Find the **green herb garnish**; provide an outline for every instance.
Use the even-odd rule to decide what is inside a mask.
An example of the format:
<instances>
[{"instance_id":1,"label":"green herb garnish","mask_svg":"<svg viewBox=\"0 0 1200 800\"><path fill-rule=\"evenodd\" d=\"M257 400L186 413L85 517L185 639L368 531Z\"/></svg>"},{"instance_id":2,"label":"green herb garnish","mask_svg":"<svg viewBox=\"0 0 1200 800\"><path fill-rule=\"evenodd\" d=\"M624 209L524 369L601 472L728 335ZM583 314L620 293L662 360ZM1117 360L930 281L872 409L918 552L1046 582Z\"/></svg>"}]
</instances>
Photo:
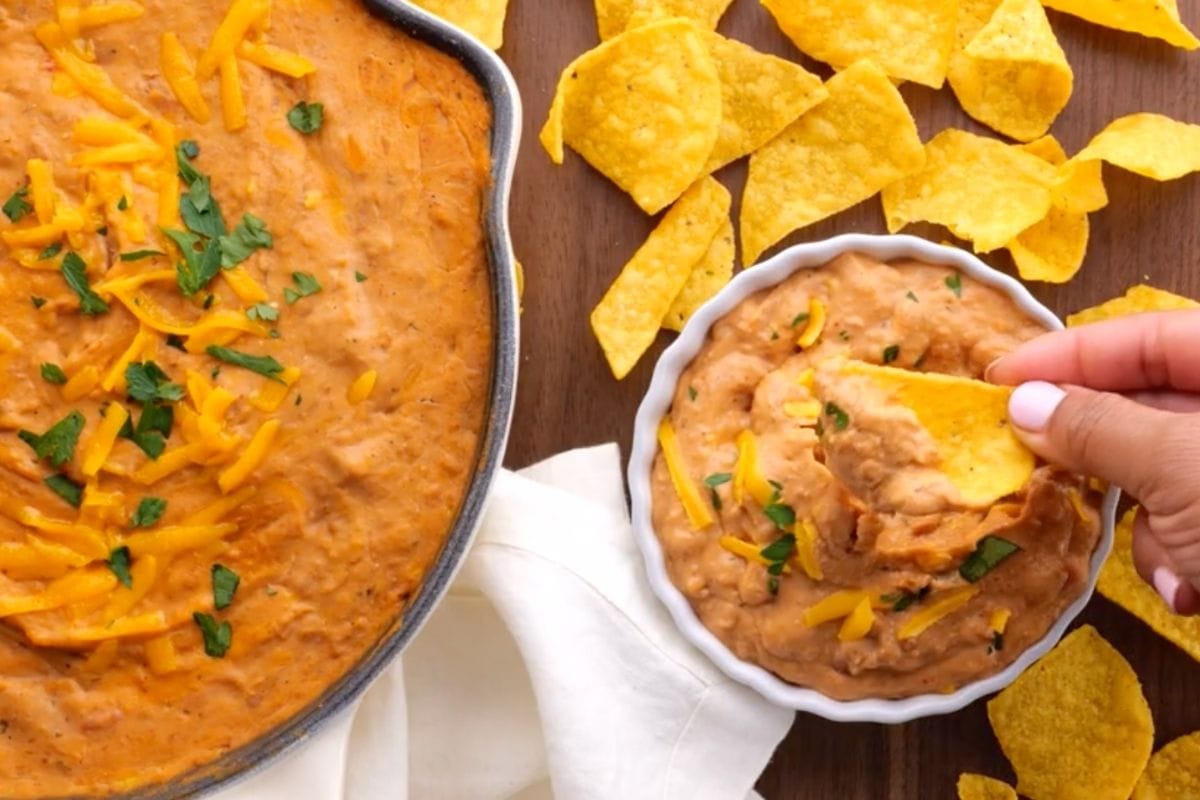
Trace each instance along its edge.
<instances>
[{"instance_id":1,"label":"green herb garnish","mask_svg":"<svg viewBox=\"0 0 1200 800\"><path fill-rule=\"evenodd\" d=\"M919 302L917 295L913 291L909 290L906 294L907 299L913 302Z\"/></svg>"},{"instance_id":2,"label":"green herb garnish","mask_svg":"<svg viewBox=\"0 0 1200 800\"><path fill-rule=\"evenodd\" d=\"M170 406L157 403L151 403L144 406L136 428L130 419L120 432L120 436L133 442L152 460L157 460L166 449L166 440L170 435L173 424L174 412Z\"/></svg>"},{"instance_id":3,"label":"green herb garnish","mask_svg":"<svg viewBox=\"0 0 1200 800\"><path fill-rule=\"evenodd\" d=\"M764 513L778 529L786 531L791 529L795 525L796 517L794 509L790 505L774 502L762 508Z\"/></svg>"},{"instance_id":4,"label":"green herb garnish","mask_svg":"<svg viewBox=\"0 0 1200 800\"><path fill-rule=\"evenodd\" d=\"M291 127L302 134L310 135L316 132L322 127L324 119L324 107L322 103L309 103L305 101L300 101L287 114L287 119Z\"/></svg>"},{"instance_id":5,"label":"green herb garnish","mask_svg":"<svg viewBox=\"0 0 1200 800\"><path fill-rule=\"evenodd\" d=\"M885 365L893 362L897 360L900 353L900 349L899 345L892 345L884 349L883 354L883 362Z\"/></svg>"},{"instance_id":6,"label":"green herb garnish","mask_svg":"<svg viewBox=\"0 0 1200 800\"><path fill-rule=\"evenodd\" d=\"M915 603L922 601L931 591L931 585L927 585L914 592L904 590L894 593L881 596L880 600L891 605L893 612L902 612Z\"/></svg>"},{"instance_id":7,"label":"green herb garnish","mask_svg":"<svg viewBox=\"0 0 1200 800\"><path fill-rule=\"evenodd\" d=\"M177 402L183 398L184 390L182 386L171 382L165 372L152 360L140 363L131 363L125 370L128 397L140 403L146 404L158 401Z\"/></svg>"},{"instance_id":8,"label":"green herb garnish","mask_svg":"<svg viewBox=\"0 0 1200 800\"><path fill-rule=\"evenodd\" d=\"M273 322L279 320L279 311L274 307L266 303L259 303L248 309L246 313L249 320L258 321Z\"/></svg>"},{"instance_id":9,"label":"green herb garnish","mask_svg":"<svg viewBox=\"0 0 1200 800\"><path fill-rule=\"evenodd\" d=\"M221 267L221 254L218 242L214 240L205 241L191 232L162 228L162 232L174 242L180 250L184 260L176 264L178 286L185 296L191 297L203 290L219 274Z\"/></svg>"},{"instance_id":10,"label":"green herb garnish","mask_svg":"<svg viewBox=\"0 0 1200 800\"><path fill-rule=\"evenodd\" d=\"M264 221L247 212L232 232L219 238L222 268L229 269L248 259L256 249L273 248L273 237L267 229Z\"/></svg>"},{"instance_id":11,"label":"green herb garnish","mask_svg":"<svg viewBox=\"0 0 1200 800\"><path fill-rule=\"evenodd\" d=\"M144 249L120 254L119 258L123 262L131 262L153 257L161 257L166 256L166 253L156 250Z\"/></svg>"},{"instance_id":12,"label":"green herb garnish","mask_svg":"<svg viewBox=\"0 0 1200 800\"><path fill-rule=\"evenodd\" d=\"M368 280L368 276L360 271L355 271L355 278L356 282L360 283L364 283Z\"/></svg>"},{"instance_id":13,"label":"green herb garnish","mask_svg":"<svg viewBox=\"0 0 1200 800\"><path fill-rule=\"evenodd\" d=\"M11 222L16 223L34 209L27 201L29 190L27 186L19 188L12 196L10 196L0 209Z\"/></svg>"},{"instance_id":14,"label":"green herb garnish","mask_svg":"<svg viewBox=\"0 0 1200 800\"><path fill-rule=\"evenodd\" d=\"M44 298L36 296L31 296L31 302L34 308L39 310L45 306L48 301Z\"/></svg>"},{"instance_id":15,"label":"green herb garnish","mask_svg":"<svg viewBox=\"0 0 1200 800\"><path fill-rule=\"evenodd\" d=\"M218 202L211 194L211 180L209 176L197 173L197 177L191 182L188 191L180 197L179 208L182 220L188 229L210 239L217 239L227 234L228 230Z\"/></svg>"},{"instance_id":16,"label":"green herb garnish","mask_svg":"<svg viewBox=\"0 0 1200 800\"><path fill-rule=\"evenodd\" d=\"M732 473L715 473L705 478L704 483L708 486L714 488L723 485L732 481Z\"/></svg>"},{"instance_id":17,"label":"green herb garnish","mask_svg":"<svg viewBox=\"0 0 1200 800\"><path fill-rule=\"evenodd\" d=\"M689 386L687 389L688 397L691 402L695 402L698 396L698 392L694 386Z\"/></svg>"},{"instance_id":18,"label":"green herb garnish","mask_svg":"<svg viewBox=\"0 0 1200 800\"><path fill-rule=\"evenodd\" d=\"M212 588L215 608L221 610L230 606L239 585L240 579L236 572L218 563L212 566L211 571Z\"/></svg>"},{"instance_id":19,"label":"green herb garnish","mask_svg":"<svg viewBox=\"0 0 1200 800\"><path fill-rule=\"evenodd\" d=\"M1017 544L997 536L990 535L984 537L977 543L975 551L963 563L959 569L960 576L969 583L976 583L1007 559L1021 549Z\"/></svg>"},{"instance_id":20,"label":"green herb garnish","mask_svg":"<svg viewBox=\"0 0 1200 800\"><path fill-rule=\"evenodd\" d=\"M86 423L84 415L77 411L73 411L62 420L49 429L45 434L38 435L26 430L21 430L18 436L34 450L39 459L47 459L56 468L60 468L72 459L81 433Z\"/></svg>"},{"instance_id":21,"label":"green herb garnish","mask_svg":"<svg viewBox=\"0 0 1200 800\"><path fill-rule=\"evenodd\" d=\"M962 294L962 283L961 276L958 272L953 274L945 279L945 284L955 295L957 297L961 298Z\"/></svg>"},{"instance_id":22,"label":"green herb garnish","mask_svg":"<svg viewBox=\"0 0 1200 800\"><path fill-rule=\"evenodd\" d=\"M41 251L38 257L38 261L50 260L57 256L63 249L64 244L60 241L50 245Z\"/></svg>"},{"instance_id":23,"label":"green herb garnish","mask_svg":"<svg viewBox=\"0 0 1200 800\"><path fill-rule=\"evenodd\" d=\"M42 378L47 382L56 385L61 386L66 384L68 380L67 376L60 366L52 363L43 363L40 367L40 373Z\"/></svg>"},{"instance_id":24,"label":"green herb garnish","mask_svg":"<svg viewBox=\"0 0 1200 800\"><path fill-rule=\"evenodd\" d=\"M55 474L44 479L43 483L61 498L74 508L79 508L82 502L84 487L78 484L63 474Z\"/></svg>"},{"instance_id":25,"label":"green herb garnish","mask_svg":"<svg viewBox=\"0 0 1200 800\"><path fill-rule=\"evenodd\" d=\"M783 572L787 562L796 551L796 539L794 533L786 533L778 539L760 550L760 555L769 562L767 569L768 573L767 588L772 595L778 594L779 585L779 577Z\"/></svg>"},{"instance_id":26,"label":"green herb garnish","mask_svg":"<svg viewBox=\"0 0 1200 800\"><path fill-rule=\"evenodd\" d=\"M109 568L117 578L120 583L127 588L132 588L132 576L130 571L131 559L130 549L126 546L122 546L111 551L106 563Z\"/></svg>"},{"instance_id":27,"label":"green herb garnish","mask_svg":"<svg viewBox=\"0 0 1200 800\"><path fill-rule=\"evenodd\" d=\"M269 378L278 382L282 382L279 376L284 370L284 366L271 356L260 356L247 354L225 347L213 345L208 347L206 351L210 356L228 364L246 369Z\"/></svg>"},{"instance_id":28,"label":"green herb garnish","mask_svg":"<svg viewBox=\"0 0 1200 800\"><path fill-rule=\"evenodd\" d=\"M127 197L124 195L122 195L119 200L117 204L117 208L119 211L123 211L127 210L129 205Z\"/></svg>"},{"instance_id":29,"label":"green herb garnish","mask_svg":"<svg viewBox=\"0 0 1200 800\"><path fill-rule=\"evenodd\" d=\"M63 276L69 286L80 299L82 313L91 317L109 312L109 306L105 301L92 291L87 275L87 266L75 252L69 252L64 256L60 269Z\"/></svg>"},{"instance_id":30,"label":"green herb garnish","mask_svg":"<svg viewBox=\"0 0 1200 800\"><path fill-rule=\"evenodd\" d=\"M292 278L297 288L285 287L284 294L286 302L290 305L294 304L300 299L314 295L322 291L322 286L312 274L298 271L292 273Z\"/></svg>"},{"instance_id":31,"label":"green herb garnish","mask_svg":"<svg viewBox=\"0 0 1200 800\"><path fill-rule=\"evenodd\" d=\"M231 646L232 638L232 625L227 621L219 622L211 615L194 611L193 620L201 630L205 654L213 658L223 658Z\"/></svg>"},{"instance_id":32,"label":"green herb garnish","mask_svg":"<svg viewBox=\"0 0 1200 800\"><path fill-rule=\"evenodd\" d=\"M846 429L850 423L850 419L847 413L839 406L832 402L827 402L825 408L825 415L833 418L835 430L840 431Z\"/></svg>"},{"instance_id":33,"label":"green herb garnish","mask_svg":"<svg viewBox=\"0 0 1200 800\"><path fill-rule=\"evenodd\" d=\"M131 519L131 528L147 528L151 527L159 522L167 509L167 501L161 498L153 497L146 497L140 501Z\"/></svg>"},{"instance_id":34,"label":"green herb garnish","mask_svg":"<svg viewBox=\"0 0 1200 800\"><path fill-rule=\"evenodd\" d=\"M199 178L201 174L191 165L190 160L198 157L200 150L198 144L193 140L183 140L175 148L178 173L180 178L189 185Z\"/></svg>"},{"instance_id":35,"label":"green herb garnish","mask_svg":"<svg viewBox=\"0 0 1200 800\"><path fill-rule=\"evenodd\" d=\"M809 320L810 316L810 312L801 312L794 317L791 323L791 327L794 328Z\"/></svg>"}]
</instances>

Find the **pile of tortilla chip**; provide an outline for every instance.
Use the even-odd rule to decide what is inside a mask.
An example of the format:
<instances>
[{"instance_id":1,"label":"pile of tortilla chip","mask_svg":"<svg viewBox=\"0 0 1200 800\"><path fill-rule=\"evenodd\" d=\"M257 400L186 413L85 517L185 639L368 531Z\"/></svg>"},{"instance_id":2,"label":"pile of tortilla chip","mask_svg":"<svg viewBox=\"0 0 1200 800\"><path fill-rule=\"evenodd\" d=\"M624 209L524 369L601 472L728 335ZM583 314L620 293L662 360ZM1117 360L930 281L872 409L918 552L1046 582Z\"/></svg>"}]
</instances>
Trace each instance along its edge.
<instances>
[{"instance_id":1,"label":"pile of tortilla chip","mask_svg":"<svg viewBox=\"0 0 1200 800\"><path fill-rule=\"evenodd\" d=\"M458 26L477 38L490 48L497 50L503 45L503 36L508 0L412 0L416 5Z\"/></svg>"}]
</instances>

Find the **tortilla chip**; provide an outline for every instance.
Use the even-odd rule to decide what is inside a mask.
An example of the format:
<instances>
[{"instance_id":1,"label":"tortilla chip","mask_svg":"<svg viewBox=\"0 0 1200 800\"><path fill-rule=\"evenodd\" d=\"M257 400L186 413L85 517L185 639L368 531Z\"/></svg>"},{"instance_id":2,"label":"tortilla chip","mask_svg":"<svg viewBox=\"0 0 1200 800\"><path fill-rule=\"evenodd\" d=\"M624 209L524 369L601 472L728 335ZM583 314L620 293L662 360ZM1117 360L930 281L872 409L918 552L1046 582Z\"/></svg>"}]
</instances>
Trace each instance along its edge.
<instances>
[{"instance_id":1,"label":"tortilla chip","mask_svg":"<svg viewBox=\"0 0 1200 800\"><path fill-rule=\"evenodd\" d=\"M1039 0L1003 0L986 24L949 63L948 79L962 107L971 117L1011 138L1028 141L1043 135L1068 103L1073 87L1073 73ZM960 21L960 36L964 25L971 26L973 19Z\"/></svg>"},{"instance_id":2,"label":"tortilla chip","mask_svg":"<svg viewBox=\"0 0 1200 800\"><path fill-rule=\"evenodd\" d=\"M1176 798L1200 798L1200 731L1181 737L1166 745L1153 755L1145 772L1134 790L1132 800L1172 800Z\"/></svg>"},{"instance_id":3,"label":"tortilla chip","mask_svg":"<svg viewBox=\"0 0 1200 800\"><path fill-rule=\"evenodd\" d=\"M1150 757L1154 735L1151 714L1136 674L1125 659L1090 626L1083 626L1063 639L1061 643L987 704L988 713L995 735L1018 777L1017 792L1034 800L1126 800Z\"/></svg>"},{"instance_id":4,"label":"tortilla chip","mask_svg":"<svg viewBox=\"0 0 1200 800\"><path fill-rule=\"evenodd\" d=\"M541 142L555 163L563 163L563 141L633 197L643 210L654 215L677 199L702 173L719 135L722 109L721 86L716 66L694 24L680 18L650 24L617 36L576 59L562 74L549 118L541 133Z\"/></svg>"},{"instance_id":5,"label":"tortilla chip","mask_svg":"<svg viewBox=\"0 0 1200 800\"><path fill-rule=\"evenodd\" d=\"M1100 133L1075 157L1074 161L1103 160L1115 166L1158 181L1172 180L1200 170L1200 125L1186 124L1158 114L1140 113L1120 118L1112 122Z\"/></svg>"},{"instance_id":6,"label":"tortilla chip","mask_svg":"<svg viewBox=\"0 0 1200 800\"><path fill-rule=\"evenodd\" d=\"M1098 306L1082 310L1067 317L1066 323L1069 328L1123 316L1154 311L1179 310L1200 307L1197 301L1145 285L1137 285L1129 289L1124 296L1112 299Z\"/></svg>"},{"instance_id":7,"label":"tortilla chip","mask_svg":"<svg viewBox=\"0 0 1200 800\"><path fill-rule=\"evenodd\" d=\"M1049 214L1056 171L1049 163L1015 146L953 128L940 133L926 145L926 163L923 170L885 188L882 193L883 205L889 231L895 233L914 221L925 221L943 225L960 238L972 241L976 252L989 252L1006 245Z\"/></svg>"},{"instance_id":8,"label":"tortilla chip","mask_svg":"<svg viewBox=\"0 0 1200 800\"><path fill-rule=\"evenodd\" d=\"M1019 800L1016 791L1009 785L1001 781L978 774L962 773L958 779L957 788L959 800Z\"/></svg>"},{"instance_id":9,"label":"tortilla chip","mask_svg":"<svg viewBox=\"0 0 1200 800\"><path fill-rule=\"evenodd\" d=\"M617 379L623 379L653 342L665 317L688 280L694 267L706 254L716 235L728 221L731 201L728 190L712 178L704 178L687 191L667 214L619 275L591 316L592 327Z\"/></svg>"},{"instance_id":10,"label":"tortilla chip","mask_svg":"<svg viewBox=\"0 0 1200 800\"><path fill-rule=\"evenodd\" d=\"M460 27L477 38L493 50L498 50L503 44L504 29L508 0L412 0L416 5Z\"/></svg>"},{"instance_id":11,"label":"tortilla chip","mask_svg":"<svg viewBox=\"0 0 1200 800\"><path fill-rule=\"evenodd\" d=\"M1048 8L1067 13L1099 25L1161 39L1175 46L1190 50L1196 49L1200 42L1180 20L1176 0L1043 0L1043 4Z\"/></svg>"},{"instance_id":12,"label":"tortilla chip","mask_svg":"<svg viewBox=\"0 0 1200 800\"><path fill-rule=\"evenodd\" d=\"M1022 149L1039 157L1059 169L1052 191L1053 204L1065 211L1080 214L1085 214L1100 210L1108 205L1108 196L1103 182L1102 165L1097 161L1069 161L1064 149L1053 135L1049 134L1021 146Z\"/></svg>"},{"instance_id":13,"label":"tortilla chip","mask_svg":"<svg viewBox=\"0 0 1200 800\"><path fill-rule=\"evenodd\" d=\"M712 172L741 157L757 150L803 114L830 96L820 78L795 63L759 52L753 48L715 33L705 33L704 39L717 66L722 88L722 119L719 137L703 171Z\"/></svg>"},{"instance_id":14,"label":"tortilla chip","mask_svg":"<svg viewBox=\"0 0 1200 800\"><path fill-rule=\"evenodd\" d=\"M1008 247L1022 279L1028 281L1040 281L1059 284L1067 282L1078 273L1086 256L1090 227L1087 215L1065 211L1053 206L1046 218L1020 234Z\"/></svg>"},{"instance_id":15,"label":"tortilla chip","mask_svg":"<svg viewBox=\"0 0 1200 800\"><path fill-rule=\"evenodd\" d=\"M606 40L635 27L660 19L671 17L685 17L691 19L707 30L715 30L721 17L731 4L733 0L595 0L597 23L601 40Z\"/></svg>"},{"instance_id":16,"label":"tortilla chip","mask_svg":"<svg viewBox=\"0 0 1200 800\"><path fill-rule=\"evenodd\" d=\"M874 60L889 76L904 81L911 81L939 89L945 80L948 61L955 39L958 0L762 0L762 4L775 18L779 26L800 50L816 59L840 69L862 59Z\"/></svg>"},{"instance_id":17,"label":"tortilla chip","mask_svg":"<svg viewBox=\"0 0 1200 800\"><path fill-rule=\"evenodd\" d=\"M692 268L689 278L662 321L662 328L681 332L686 323L697 310L723 288L732 279L735 257L734 234L732 221L727 217L703 258Z\"/></svg>"},{"instance_id":18,"label":"tortilla chip","mask_svg":"<svg viewBox=\"0 0 1200 800\"><path fill-rule=\"evenodd\" d=\"M1173 613L1155 590L1140 577L1135 569L1132 552L1133 529L1138 508L1134 507L1127 512L1116 527L1113 553L1104 565L1098 580L1098 592L1140 619L1156 632L1182 649L1195 659L1200 662L1200 617L1184 617Z\"/></svg>"},{"instance_id":19,"label":"tortilla chip","mask_svg":"<svg viewBox=\"0 0 1200 800\"><path fill-rule=\"evenodd\" d=\"M1013 389L966 378L935 373L924 373L848 360L840 369L843 374L862 375L888 391L893 401L911 410L937 445L941 461L939 469L959 491L965 503L971 506L985 507L1023 487L1031 478L1035 465L1035 457L1016 436L1008 422L1007 404Z\"/></svg>"},{"instance_id":20,"label":"tortilla chip","mask_svg":"<svg viewBox=\"0 0 1200 800\"><path fill-rule=\"evenodd\" d=\"M925 157L916 125L900 94L880 68L865 60L846 69L826 82L830 98L800 118L751 157L741 214L743 264L753 264L766 249L793 231L819 221L866 200L891 183L921 168Z\"/></svg>"}]
</instances>

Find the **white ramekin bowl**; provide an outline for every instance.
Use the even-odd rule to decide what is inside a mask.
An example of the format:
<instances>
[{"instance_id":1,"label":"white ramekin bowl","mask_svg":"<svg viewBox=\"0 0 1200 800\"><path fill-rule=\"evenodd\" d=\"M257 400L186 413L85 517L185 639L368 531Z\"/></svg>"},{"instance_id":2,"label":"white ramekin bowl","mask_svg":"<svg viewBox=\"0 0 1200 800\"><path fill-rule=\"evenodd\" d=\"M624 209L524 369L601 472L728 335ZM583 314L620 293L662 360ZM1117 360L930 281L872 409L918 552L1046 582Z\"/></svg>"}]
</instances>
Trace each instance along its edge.
<instances>
[{"instance_id":1,"label":"white ramekin bowl","mask_svg":"<svg viewBox=\"0 0 1200 800\"><path fill-rule=\"evenodd\" d=\"M1101 509L1102 535L1090 563L1090 573L1084 592L1071 604L1043 637L1000 673L964 686L952 693L915 696L903 699L834 700L814 690L790 684L761 667L739 659L701 623L686 598L669 579L662 549L652 527L650 477L658 447L656 434L659 423L669 410L679 378L706 342L710 327L752 294L780 283L800 269L818 268L844 253L855 252L883 261L906 258L955 267L970 278L1006 293L1026 315L1050 329L1062 329L1063 323L1016 280L988 266L968 252L908 236L880 236L853 234L796 246L741 274L693 316L677 340L662 354L637 416L628 471L634 534L645 560L650 585L669 611L683 636L732 678L752 688L777 705L812 713L830 720L852 722L900 723L923 717L955 712L981 697L1003 689L1056 644L1092 597L1100 568L1111 551L1119 491L1110 489Z\"/></svg>"}]
</instances>

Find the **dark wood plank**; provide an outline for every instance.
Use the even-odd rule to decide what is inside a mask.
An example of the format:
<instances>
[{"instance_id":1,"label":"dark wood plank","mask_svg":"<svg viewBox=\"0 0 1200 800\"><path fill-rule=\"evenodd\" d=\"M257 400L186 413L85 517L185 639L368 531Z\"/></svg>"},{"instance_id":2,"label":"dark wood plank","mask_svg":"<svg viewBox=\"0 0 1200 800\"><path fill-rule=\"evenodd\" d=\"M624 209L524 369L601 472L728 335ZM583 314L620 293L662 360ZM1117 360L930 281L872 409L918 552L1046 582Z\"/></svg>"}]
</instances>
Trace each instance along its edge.
<instances>
[{"instance_id":1,"label":"dark wood plank","mask_svg":"<svg viewBox=\"0 0 1200 800\"><path fill-rule=\"evenodd\" d=\"M588 314L654 224L624 195L570 152L563 167L554 167L536 141L561 68L597 40L590 1L513 0L504 56L515 72L526 104L525 131L514 196L513 223L517 251L527 270L521 387L508 464L518 467L568 448L613 440L628 448L633 417L666 334L626 381L614 382L588 327ZM1011 771L993 739L982 701L955 715L901 726L839 725L801 714L759 785L768 798L910 799L951 797L958 773L970 769L1011 780ZM1200 297L1200 178L1161 185L1106 167L1112 205L1092 217L1092 244L1083 273L1067 286L1032 286L1036 296L1062 314L1110 297L1139 281ZM1200 122L1200 58L1148 39L1105 30L1052 11L1052 21L1076 73L1076 93L1053 131L1073 152L1113 118L1137 111L1153 111ZM1097 599L1084 616L1128 657L1142 679L1154 712L1160 743L1200 727L1200 667L1108 601ZM828 70L800 56L756 1L738 0L722 22L720 31L828 75ZM926 138L951 125L983 131L960 112L950 92L907 86L903 89ZM791 237L785 244L822 239L841 232L883 232L879 200L873 200ZM744 161L719 174L737 196L745 179ZM987 256L994 265L1012 271L1006 257ZM1183 9L1190 22L1200 25L1200 12ZM940 231L925 229L918 232L938 239Z\"/></svg>"}]
</instances>

